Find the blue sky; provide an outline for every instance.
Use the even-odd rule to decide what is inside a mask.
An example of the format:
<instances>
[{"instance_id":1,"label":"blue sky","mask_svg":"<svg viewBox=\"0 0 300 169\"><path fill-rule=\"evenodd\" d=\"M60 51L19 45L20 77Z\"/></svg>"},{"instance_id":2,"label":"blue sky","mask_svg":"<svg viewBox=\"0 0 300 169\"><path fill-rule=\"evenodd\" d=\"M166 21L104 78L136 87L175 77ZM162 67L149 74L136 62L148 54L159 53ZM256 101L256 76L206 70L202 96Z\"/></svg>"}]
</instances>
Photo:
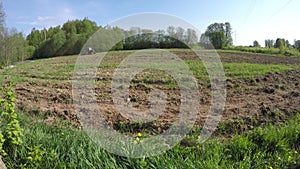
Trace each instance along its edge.
<instances>
[{"instance_id":1,"label":"blue sky","mask_svg":"<svg viewBox=\"0 0 300 169\"><path fill-rule=\"evenodd\" d=\"M9 27L14 27L26 34L30 32L33 27L40 29L47 27L61 25L68 20L81 19L87 17L100 25L104 26L113 21L128 15L145 12L160 12L173 15L185 20L203 32L209 24L216 22L230 22L233 28L233 37L235 45L251 45L254 40L258 40L264 46L264 39L286 38L293 44L294 39L300 39L300 23L298 18L300 15L300 0L189 0L185 1L165 0L112 0L108 1L98 0L9 0L3 0L4 9L6 13L6 25Z\"/></svg>"}]
</instances>

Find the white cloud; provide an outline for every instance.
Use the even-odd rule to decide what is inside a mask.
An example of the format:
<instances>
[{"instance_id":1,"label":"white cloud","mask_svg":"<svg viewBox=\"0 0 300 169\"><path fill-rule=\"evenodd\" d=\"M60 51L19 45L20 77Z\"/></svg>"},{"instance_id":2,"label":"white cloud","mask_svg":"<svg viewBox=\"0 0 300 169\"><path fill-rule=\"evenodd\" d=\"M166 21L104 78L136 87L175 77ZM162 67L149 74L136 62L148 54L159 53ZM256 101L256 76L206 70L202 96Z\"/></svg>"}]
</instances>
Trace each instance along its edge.
<instances>
[{"instance_id":1,"label":"white cloud","mask_svg":"<svg viewBox=\"0 0 300 169\"><path fill-rule=\"evenodd\" d=\"M37 19L39 21L44 21L54 19L56 18L52 16L38 16Z\"/></svg>"},{"instance_id":2,"label":"white cloud","mask_svg":"<svg viewBox=\"0 0 300 169\"><path fill-rule=\"evenodd\" d=\"M70 20L77 19L77 18L74 13L70 8L65 8L58 9L54 15L47 15L43 16L43 15L38 16L34 19L29 21L21 21L17 22L18 24L29 25L30 25L38 29L40 29L52 27L59 25L61 25L67 21Z\"/></svg>"}]
</instances>

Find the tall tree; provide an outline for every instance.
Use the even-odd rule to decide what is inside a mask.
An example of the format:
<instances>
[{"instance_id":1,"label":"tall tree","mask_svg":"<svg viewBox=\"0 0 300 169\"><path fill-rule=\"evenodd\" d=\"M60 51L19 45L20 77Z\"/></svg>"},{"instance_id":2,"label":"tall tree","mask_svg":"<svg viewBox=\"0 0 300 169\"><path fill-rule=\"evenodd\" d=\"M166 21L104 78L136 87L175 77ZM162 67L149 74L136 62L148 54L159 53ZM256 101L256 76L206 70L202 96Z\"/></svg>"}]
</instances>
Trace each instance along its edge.
<instances>
[{"instance_id":1,"label":"tall tree","mask_svg":"<svg viewBox=\"0 0 300 169\"><path fill-rule=\"evenodd\" d=\"M27 37L26 39L28 40L29 45L34 46L34 47L38 48L38 47L42 42L42 34L38 29L37 31L34 27L31 32Z\"/></svg>"},{"instance_id":2,"label":"tall tree","mask_svg":"<svg viewBox=\"0 0 300 169\"><path fill-rule=\"evenodd\" d=\"M295 49L298 49L296 50L300 51L300 40L295 40L294 43L294 45L293 45Z\"/></svg>"},{"instance_id":3,"label":"tall tree","mask_svg":"<svg viewBox=\"0 0 300 169\"><path fill-rule=\"evenodd\" d=\"M70 37L74 37L75 34L77 34L76 24L77 20L76 22L74 21L69 21L65 23L64 23L62 27L62 30L64 30L66 34L67 39L72 38Z\"/></svg>"},{"instance_id":4,"label":"tall tree","mask_svg":"<svg viewBox=\"0 0 300 169\"><path fill-rule=\"evenodd\" d=\"M279 38L277 38L275 42L275 43L274 47L279 48L284 48L285 46L285 39Z\"/></svg>"},{"instance_id":5,"label":"tall tree","mask_svg":"<svg viewBox=\"0 0 300 169\"><path fill-rule=\"evenodd\" d=\"M2 0L0 3L0 26L3 27L4 27L5 19L5 13L3 7Z\"/></svg>"},{"instance_id":6,"label":"tall tree","mask_svg":"<svg viewBox=\"0 0 300 169\"><path fill-rule=\"evenodd\" d=\"M281 38L277 38L275 42L275 43L274 47L279 48L280 52L280 53L284 53L287 47L286 48L286 43L285 39Z\"/></svg>"},{"instance_id":7,"label":"tall tree","mask_svg":"<svg viewBox=\"0 0 300 169\"><path fill-rule=\"evenodd\" d=\"M195 30L188 28L186 32L186 44L192 46L190 45L195 45L197 42L198 38Z\"/></svg>"},{"instance_id":8,"label":"tall tree","mask_svg":"<svg viewBox=\"0 0 300 169\"><path fill-rule=\"evenodd\" d=\"M167 29L167 35L169 36L173 36L174 37L176 32L175 29L175 27L173 26L169 26Z\"/></svg>"},{"instance_id":9,"label":"tall tree","mask_svg":"<svg viewBox=\"0 0 300 169\"><path fill-rule=\"evenodd\" d=\"M180 41L184 41L184 37L185 31L182 27L177 27L176 29L175 38L179 40Z\"/></svg>"},{"instance_id":10,"label":"tall tree","mask_svg":"<svg viewBox=\"0 0 300 169\"><path fill-rule=\"evenodd\" d=\"M4 28L3 33L3 41L1 45L0 64L7 65L15 63L13 62L22 61L28 58L28 48L27 43L24 38L23 34L19 32L14 28L10 29L6 28Z\"/></svg>"},{"instance_id":11,"label":"tall tree","mask_svg":"<svg viewBox=\"0 0 300 169\"><path fill-rule=\"evenodd\" d=\"M230 24L231 23L227 22L225 24L225 30L226 42L226 46L232 46L233 45L233 41L231 33L232 33L232 29Z\"/></svg>"},{"instance_id":12,"label":"tall tree","mask_svg":"<svg viewBox=\"0 0 300 169\"><path fill-rule=\"evenodd\" d=\"M215 49L219 49L232 45L231 29L230 23L226 22L225 24L221 23L214 23L208 26L204 34L205 36L202 36L202 40L203 40L207 37L212 45L213 45ZM200 44L203 43L202 41Z\"/></svg>"},{"instance_id":13,"label":"tall tree","mask_svg":"<svg viewBox=\"0 0 300 169\"><path fill-rule=\"evenodd\" d=\"M287 39L285 42L286 49L287 48L291 48L291 45Z\"/></svg>"},{"instance_id":14,"label":"tall tree","mask_svg":"<svg viewBox=\"0 0 300 169\"><path fill-rule=\"evenodd\" d=\"M258 41L256 40L254 41L253 42L253 47L261 47Z\"/></svg>"},{"instance_id":15,"label":"tall tree","mask_svg":"<svg viewBox=\"0 0 300 169\"><path fill-rule=\"evenodd\" d=\"M201 33L200 39L200 43L199 41L200 46L201 46L207 49L213 49L214 48L211 43L209 37L203 33L202 35Z\"/></svg>"},{"instance_id":16,"label":"tall tree","mask_svg":"<svg viewBox=\"0 0 300 169\"><path fill-rule=\"evenodd\" d=\"M18 32L15 28L9 29L5 27L5 13L3 7L2 2L0 2L0 66L5 65L7 65L6 66L15 62L24 60L27 56L27 44L22 33Z\"/></svg>"},{"instance_id":17,"label":"tall tree","mask_svg":"<svg viewBox=\"0 0 300 169\"><path fill-rule=\"evenodd\" d=\"M270 48L274 46L274 41L270 39L266 39L265 42L265 47L269 47Z\"/></svg>"},{"instance_id":18,"label":"tall tree","mask_svg":"<svg viewBox=\"0 0 300 169\"><path fill-rule=\"evenodd\" d=\"M59 30L59 32L55 34L52 38L45 41L41 44L39 50L37 51L36 52L35 56L39 58L44 58L57 56L59 53L60 49L64 44L66 42L66 38L65 33L63 30Z\"/></svg>"},{"instance_id":19,"label":"tall tree","mask_svg":"<svg viewBox=\"0 0 300 169\"><path fill-rule=\"evenodd\" d=\"M0 68L2 64L3 66L5 62L4 59L5 41L6 33L8 32L6 32L4 24L5 20L5 13L3 9L3 5L1 1L0 4L0 60L1 58L0 63Z\"/></svg>"}]
</instances>

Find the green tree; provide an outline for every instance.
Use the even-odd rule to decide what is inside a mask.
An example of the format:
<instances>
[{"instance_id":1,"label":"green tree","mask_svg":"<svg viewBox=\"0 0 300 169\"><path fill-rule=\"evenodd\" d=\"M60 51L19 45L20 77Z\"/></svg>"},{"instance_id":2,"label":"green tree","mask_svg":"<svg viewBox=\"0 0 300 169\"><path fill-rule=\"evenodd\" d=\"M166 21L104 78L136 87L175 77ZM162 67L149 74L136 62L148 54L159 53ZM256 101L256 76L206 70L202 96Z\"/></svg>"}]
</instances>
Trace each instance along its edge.
<instances>
[{"instance_id":1,"label":"green tree","mask_svg":"<svg viewBox=\"0 0 300 169\"><path fill-rule=\"evenodd\" d=\"M295 49L298 49L296 50L300 51L300 40L295 40L294 43L294 45L293 45Z\"/></svg>"},{"instance_id":2,"label":"green tree","mask_svg":"<svg viewBox=\"0 0 300 169\"><path fill-rule=\"evenodd\" d=\"M200 45L201 46L207 49L213 49L214 48L210 42L210 40L208 36L203 33L204 34L201 34L199 43Z\"/></svg>"},{"instance_id":3,"label":"green tree","mask_svg":"<svg viewBox=\"0 0 300 169\"><path fill-rule=\"evenodd\" d=\"M7 65L5 66L15 63L13 62L23 61L23 60L28 58L28 53L26 52L28 47L28 45L25 39L24 38L23 34L19 32L14 28L11 29L5 28L2 33L3 33L1 45L0 62L0 64L5 65Z\"/></svg>"},{"instance_id":4,"label":"green tree","mask_svg":"<svg viewBox=\"0 0 300 169\"><path fill-rule=\"evenodd\" d=\"M167 29L167 35L170 36L175 36L176 31L175 33L175 27L173 26L169 26Z\"/></svg>"},{"instance_id":5,"label":"green tree","mask_svg":"<svg viewBox=\"0 0 300 169\"><path fill-rule=\"evenodd\" d=\"M289 49L291 48L291 45L287 39L285 42L285 47Z\"/></svg>"},{"instance_id":6,"label":"green tree","mask_svg":"<svg viewBox=\"0 0 300 169\"><path fill-rule=\"evenodd\" d=\"M270 39L266 39L265 42L265 47L269 47L270 48L274 46L274 41Z\"/></svg>"},{"instance_id":7,"label":"green tree","mask_svg":"<svg viewBox=\"0 0 300 169\"><path fill-rule=\"evenodd\" d=\"M76 23L77 22L79 21L70 21L66 22L64 25L63 23L62 30L64 30L66 34L66 38L69 39L73 37L77 34Z\"/></svg>"},{"instance_id":8,"label":"green tree","mask_svg":"<svg viewBox=\"0 0 300 169\"><path fill-rule=\"evenodd\" d=\"M231 33L232 32L232 28L229 22L225 22L225 29L226 43L226 47L231 46L233 45L233 41Z\"/></svg>"},{"instance_id":9,"label":"green tree","mask_svg":"<svg viewBox=\"0 0 300 169\"><path fill-rule=\"evenodd\" d=\"M187 45L191 46L196 44L198 39L197 35L195 30L188 28L186 32L186 40L185 40Z\"/></svg>"},{"instance_id":10,"label":"green tree","mask_svg":"<svg viewBox=\"0 0 300 169\"><path fill-rule=\"evenodd\" d=\"M286 43L285 39L279 38L277 38L275 42L275 43L274 47L279 48L280 52L280 53L284 53L286 50Z\"/></svg>"},{"instance_id":11,"label":"green tree","mask_svg":"<svg viewBox=\"0 0 300 169\"><path fill-rule=\"evenodd\" d=\"M0 2L0 67L4 65L8 65L18 61L23 61L23 60L28 58L29 53L27 52L28 48L28 44L26 40L24 38L23 34L19 32L14 28L9 29L5 27L5 13L3 9L2 2Z\"/></svg>"},{"instance_id":12,"label":"green tree","mask_svg":"<svg viewBox=\"0 0 300 169\"><path fill-rule=\"evenodd\" d=\"M47 39L52 39L55 35L61 32L61 30L60 26L55 26L57 27L50 27L47 31L45 28L42 32L41 30L42 41L49 40Z\"/></svg>"},{"instance_id":13,"label":"green tree","mask_svg":"<svg viewBox=\"0 0 300 169\"><path fill-rule=\"evenodd\" d=\"M155 33L156 41L158 48L163 48L165 45L165 39L166 41L165 36L165 30L157 30Z\"/></svg>"},{"instance_id":14,"label":"green tree","mask_svg":"<svg viewBox=\"0 0 300 169\"><path fill-rule=\"evenodd\" d=\"M261 47L258 41L256 39L253 43L253 47Z\"/></svg>"},{"instance_id":15,"label":"green tree","mask_svg":"<svg viewBox=\"0 0 300 169\"><path fill-rule=\"evenodd\" d=\"M85 50L90 47L94 49L97 52L99 52L111 50L118 50L123 49L123 42L122 44L123 36L123 32L120 28L114 27L116 28L106 27L104 28L99 28L99 29L87 42L83 48ZM131 49L131 44L129 43L133 43L136 41L126 41L128 49Z\"/></svg>"},{"instance_id":16,"label":"green tree","mask_svg":"<svg viewBox=\"0 0 300 169\"><path fill-rule=\"evenodd\" d=\"M207 44L203 47L211 47L210 42L214 47L215 49L219 49L232 45L231 29L230 23L226 22L225 24L221 23L214 23L208 26L203 36L201 36L200 41L201 41L200 44ZM206 38L210 39L208 43Z\"/></svg>"},{"instance_id":17,"label":"green tree","mask_svg":"<svg viewBox=\"0 0 300 169\"><path fill-rule=\"evenodd\" d=\"M89 36L96 32L98 29L97 25L96 23L91 21L87 18L82 19L84 20L78 22L77 20L76 25L77 34L87 34L85 35Z\"/></svg>"},{"instance_id":18,"label":"green tree","mask_svg":"<svg viewBox=\"0 0 300 169\"><path fill-rule=\"evenodd\" d=\"M221 49L225 47L226 43L226 37L223 31L216 31L209 35L211 42L215 48L216 49Z\"/></svg>"},{"instance_id":19,"label":"green tree","mask_svg":"<svg viewBox=\"0 0 300 169\"><path fill-rule=\"evenodd\" d=\"M184 39L185 30L181 27L177 27L176 29L175 38L180 41L183 42L185 38Z\"/></svg>"},{"instance_id":20,"label":"green tree","mask_svg":"<svg viewBox=\"0 0 300 169\"><path fill-rule=\"evenodd\" d=\"M26 40L27 38L28 43L30 46L34 46L34 47L38 48L38 47L42 42L42 34L38 29L37 31L34 27L31 32L27 37Z\"/></svg>"},{"instance_id":21,"label":"green tree","mask_svg":"<svg viewBox=\"0 0 300 169\"><path fill-rule=\"evenodd\" d=\"M38 51L35 52L39 52L35 55L38 56L40 58L44 58L57 56L59 53L60 48L65 44L66 40L66 36L64 31L60 30L59 31L59 32L52 37L54 38L49 39L42 43Z\"/></svg>"}]
</instances>

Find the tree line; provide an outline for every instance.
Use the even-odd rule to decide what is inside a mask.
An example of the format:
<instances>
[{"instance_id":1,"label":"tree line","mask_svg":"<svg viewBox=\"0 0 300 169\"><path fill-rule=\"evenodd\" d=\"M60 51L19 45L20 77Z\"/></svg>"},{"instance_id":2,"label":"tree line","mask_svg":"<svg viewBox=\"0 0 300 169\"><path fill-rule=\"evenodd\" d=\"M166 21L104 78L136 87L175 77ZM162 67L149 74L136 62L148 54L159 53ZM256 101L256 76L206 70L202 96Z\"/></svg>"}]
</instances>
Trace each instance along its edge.
<instances>
[{"instance_id":1,"label":"tree line","mask_svg":"<svg viewBox=\"0 0 300 169\"><path fill-rule=\"evenodd\" d=\"M28 36L24 37L23 33L19 32L14 28L10 29L5 26L5 13L3 9L2 3L0 3L0 67L9 65L15 62L31 59L45 58L66 55L75 55L80 53L83 48L92 47L97 52L112 50L127 50L153 48L187 48L195 46L199 46L206 49L229 49L253 52L266 53L276 53L288 55L298 55L300 50L300 40L296 40L292 46L287 39L279 38L275 40L265 39L265 48L261 47L258 41L254 41L252 45L247 47L243 46L233 46L232 29L230 22L220 23L214 23L209 25L204 33L198 38L196 31L190 28L185 29L181 27L170 26L165 30L158 30L154 31L149 29L144 29L137 27L133 27L128 30L124 30L117 27L103 26L99 26L94 22L88 19L68 21L61 26L51 27L47 29L40 30L33 28Z\"/></svg>"},{"instance_id":2,"label":"tree line","mask_svg":"<svg viewBox=\"0 0 300 169\"><path fill-rule=\"evenodd\" d=\"M86 18L81 20L68 21L62 26L41 30L32 29L31 33L26 38L30 46L34 46L35 50L33 57L36 58L41 58L58 56L63 55L71 55L78 54L89 38L89 45L93 47L96 52L111 50L127 50L153 48L186 48L189 46L196 45L198 41L198 38L195 30L188 28L186 30L180 27L169 26L166 30L159 30L155 31L148 29L144 29L137 27L133 27L129 30L124 30L120 28L107 26L103 27L99 26L95 23ZM114 41L119 39L119 41L115 44L110 44L116 42ZM107 49L112 45L113 45L113 48Z\"/></svg>"}]
</instances>

